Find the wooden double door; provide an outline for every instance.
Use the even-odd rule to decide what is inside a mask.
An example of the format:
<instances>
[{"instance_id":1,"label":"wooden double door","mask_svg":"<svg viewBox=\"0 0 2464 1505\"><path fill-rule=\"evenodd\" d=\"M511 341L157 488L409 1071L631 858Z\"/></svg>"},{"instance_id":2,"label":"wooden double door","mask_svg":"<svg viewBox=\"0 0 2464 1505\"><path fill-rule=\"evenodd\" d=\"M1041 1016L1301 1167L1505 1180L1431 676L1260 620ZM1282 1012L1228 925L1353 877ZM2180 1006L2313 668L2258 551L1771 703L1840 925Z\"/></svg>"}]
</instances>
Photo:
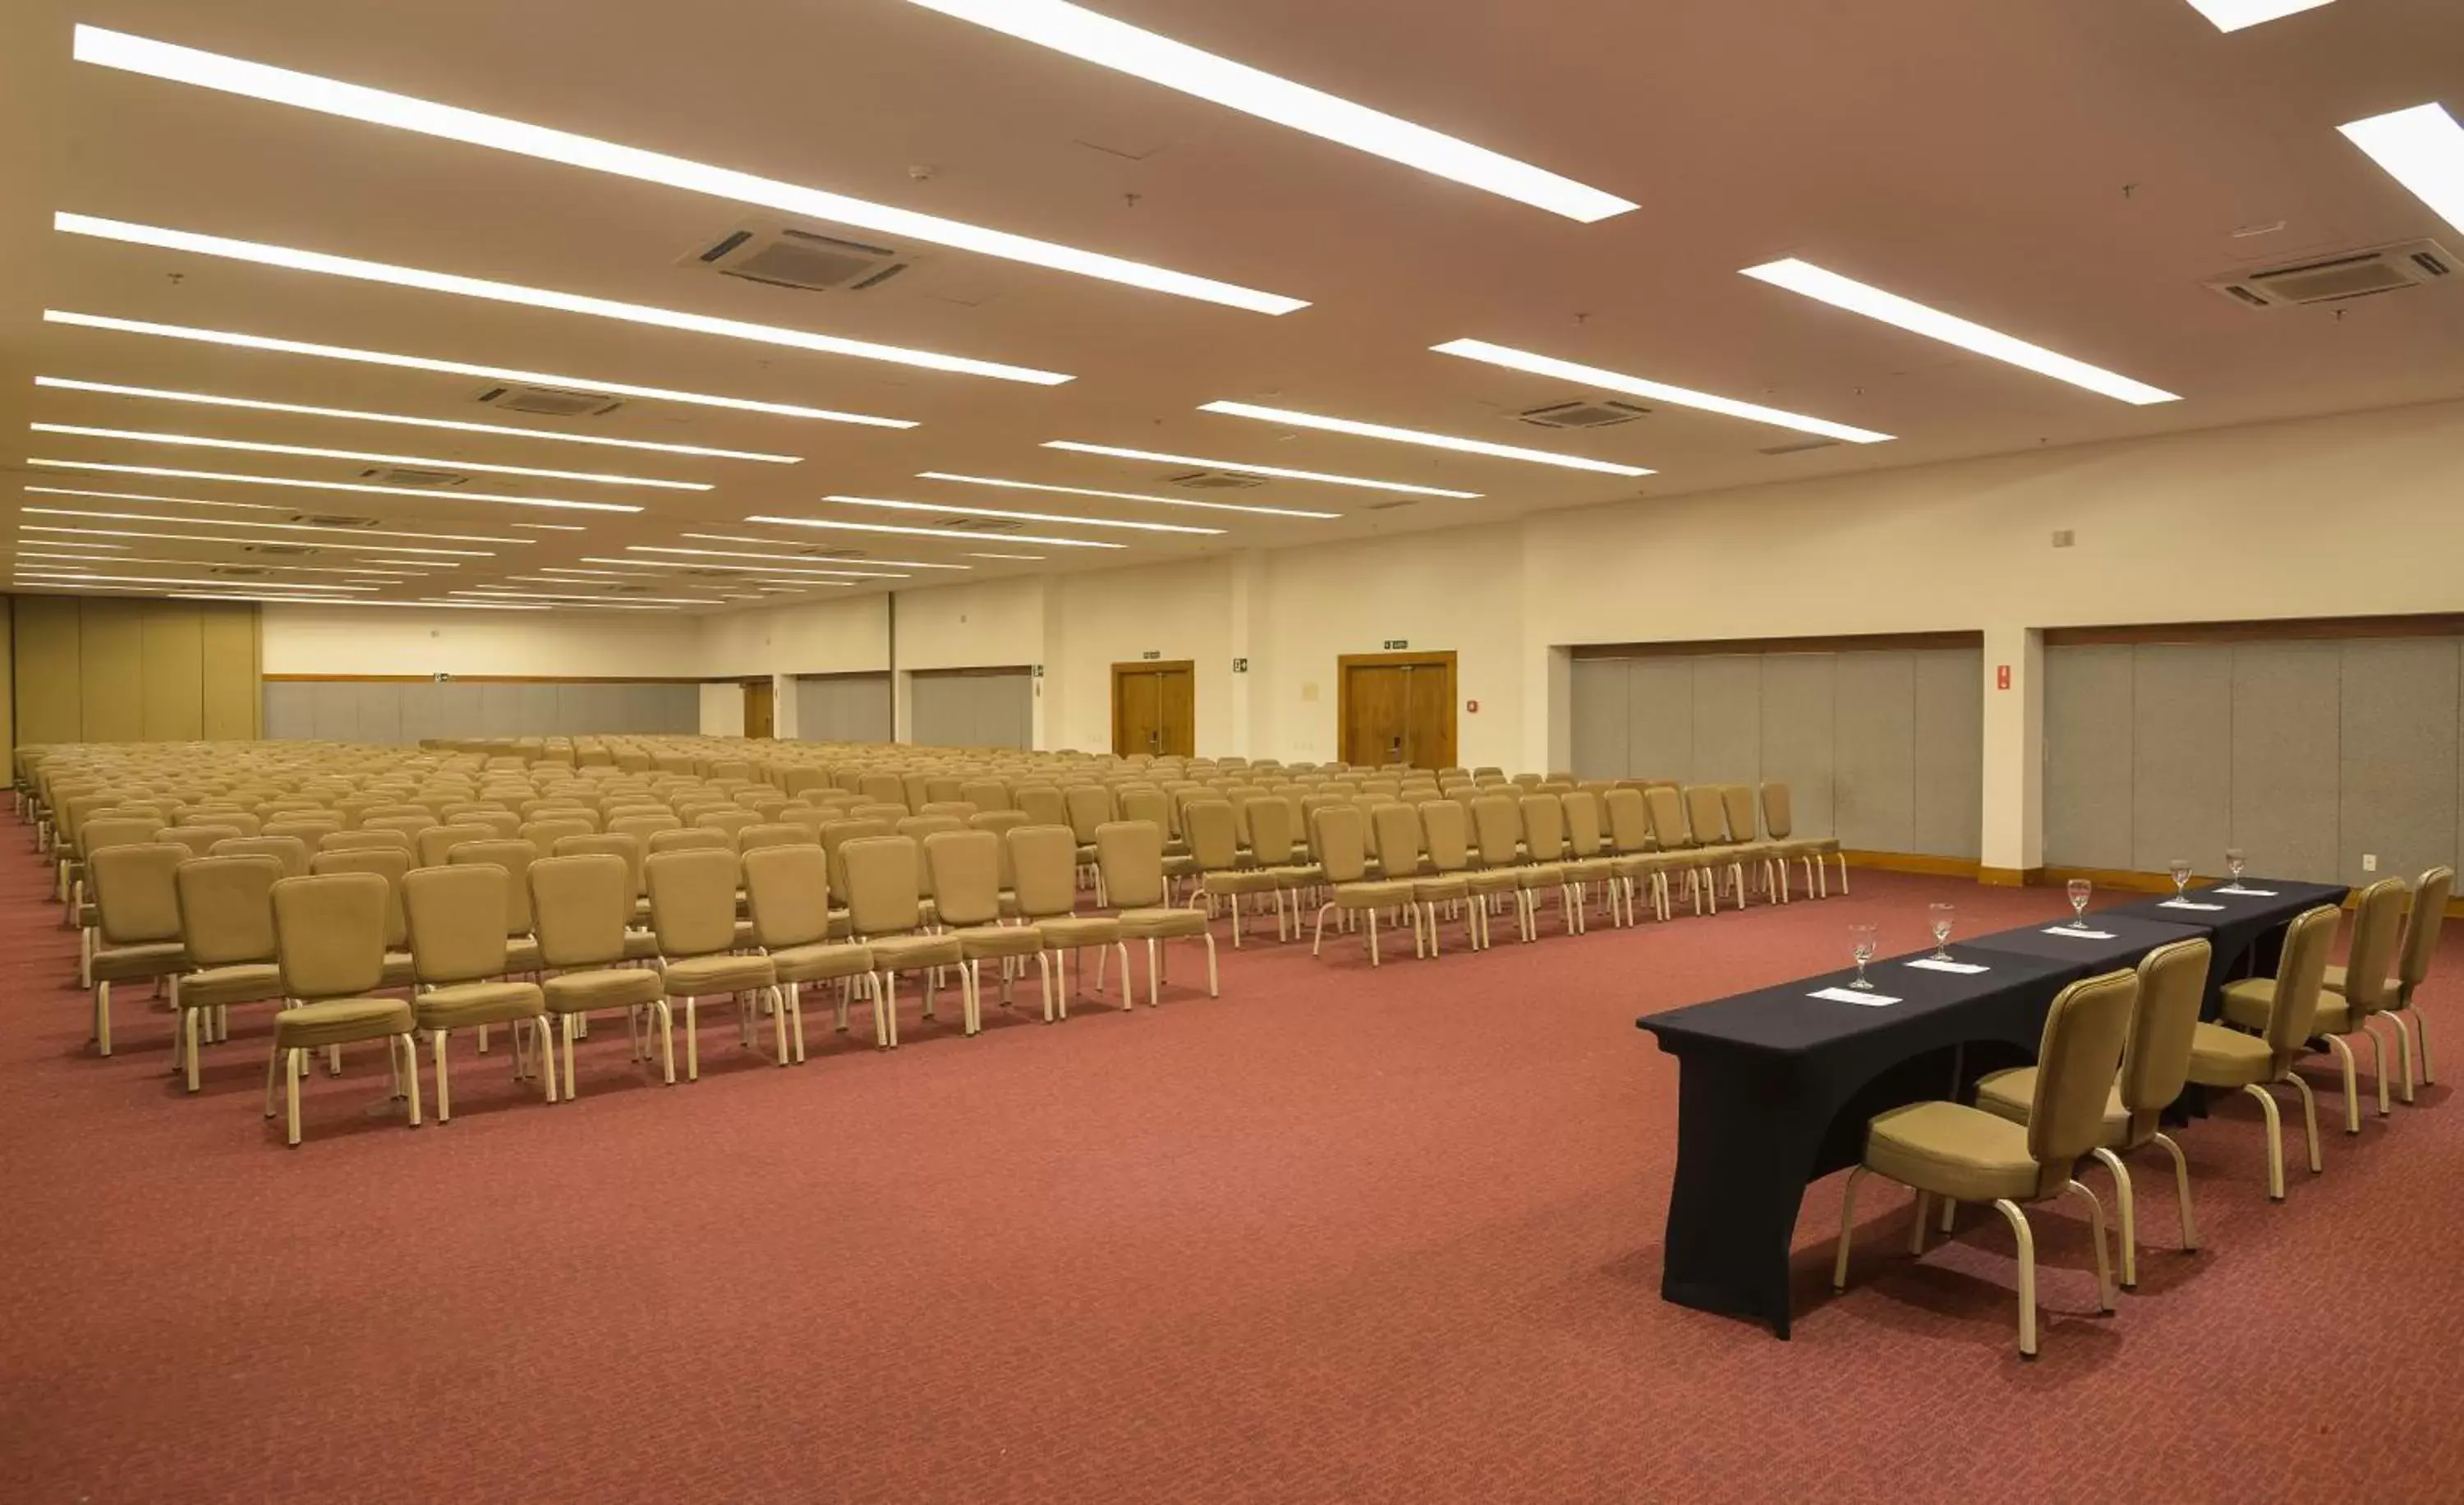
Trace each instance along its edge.
<instances>
[{"instance_id":1,"label":"wooden double door","mask_svg":"<svg viewBox=\"0 0 2464 1505\"><path fill-rule=\"evenodd\" d=\"M1456 765L1456 656L1452 652L1358 654L1338 657L1341 761L1353 765L1377 766L1399 764L1434 769Z\"/></svg>"},{"instance_id":2,"label":"wooden double door","mask_svg":"<svg viewBox=\"0 0 2464 1505\"><path fill-rule=\"evenodd\" d=\"M1195 756L1195 703L1193 661L1147 661L1112 665L1112 750L1115 755Z\"/></svg>"},{"instance_id":3,"label":"wooden double door","mask_svg":"<svg viewBox=\"0 0 2464 1505\"><path fill-rule=\"evenodd\" d=\"M775 737L775 680L765 679L743 681L743 735L749 739L771 739Z\"/></svg>"}]
</instances>

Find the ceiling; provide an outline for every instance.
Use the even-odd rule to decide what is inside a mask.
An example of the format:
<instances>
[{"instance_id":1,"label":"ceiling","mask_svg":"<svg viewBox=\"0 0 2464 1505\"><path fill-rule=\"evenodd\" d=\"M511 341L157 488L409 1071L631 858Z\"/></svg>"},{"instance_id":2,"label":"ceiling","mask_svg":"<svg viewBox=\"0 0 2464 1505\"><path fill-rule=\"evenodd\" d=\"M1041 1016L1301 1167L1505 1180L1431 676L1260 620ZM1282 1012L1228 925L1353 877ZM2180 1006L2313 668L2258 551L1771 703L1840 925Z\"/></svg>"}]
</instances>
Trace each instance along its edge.
<instances>
[{"instance_id":1,"label":"ceiling","mask_svg":"<svg viewBox=\"0 0 2464 1505\"><path fill-rule=\"evenodd\" d=\"M1395 0L1100 0L1106 13L1514 156L1636 202L1635 211L1582 225L895 0L544 0L339 7L301 0L33 0L0 21L0 468L16 567L184 579L210 561L402 602L489 587L588 596L622 585L698 609L1477 522L1529 511L2464 395L2464 285L2319 307L2253 311L2200 284L2225 272L2423 236L2464 241L2336 133L2340 122L2436 100L2464 117L2464 12L2448 0L2350 0L2227 35L2180 0L1731 0L1717 6ZM715 276L692 255L762 218L884 244L879 233L70 60L79 22L490 113L1308 299L1278 318L931 245L908 273L867 292L789 290ZM55 232L55 210L1069 373L1067 385L1036 386L474 299ZM49 309L901 418L904 431L636 399L602 417L534 418L479 405L494 381L44 322ZM361 494L27 466L35 457L357 483L369 462L29 432L33 421L707 483L699 493L470 472L461 491L639 504L638 514L561 512L441 495ZM1771 454L1806 434L1659 403L1641 420L1585 433L1527 426L1520 409L1610 392L1429 353L1465 336L1890 432L1893 442ZM1737 275L1783 255L1812 261L2181 394L2182 401L2136 408L1874 322ZM759 514L939 527L950 516L849 508L832 494L1222 528L1211 536L1017 523L1025 532L1128 544L1111 550L748 525ZM771 551L691 535L724 534L957 568L852 564L895 579L573 575L571 587L517 579L668 547ZM279 559L232 543L40 532L64 526L186 534L313 513L519 542L389 541L471 554L379 557L454 566L425 578L363 577L376 535L256 532L318 548ZM787 466L35 387L38 376L800 457ZM1218 398L1296 409L1651 468L1640 480L1199 412ZM1059 453L1058 438L1481 493L1477 499L1419 498L1288 479L1224 494L1176 489L1190 466ZM1340 514L1286 519L919 480L924 470ZM24 494L24 485L257 504L262 510ZM111 542L128 564L38 564L28 549ZM151 513L177 524L57 516L56 511Z\"/></svg>"}]
</instances>

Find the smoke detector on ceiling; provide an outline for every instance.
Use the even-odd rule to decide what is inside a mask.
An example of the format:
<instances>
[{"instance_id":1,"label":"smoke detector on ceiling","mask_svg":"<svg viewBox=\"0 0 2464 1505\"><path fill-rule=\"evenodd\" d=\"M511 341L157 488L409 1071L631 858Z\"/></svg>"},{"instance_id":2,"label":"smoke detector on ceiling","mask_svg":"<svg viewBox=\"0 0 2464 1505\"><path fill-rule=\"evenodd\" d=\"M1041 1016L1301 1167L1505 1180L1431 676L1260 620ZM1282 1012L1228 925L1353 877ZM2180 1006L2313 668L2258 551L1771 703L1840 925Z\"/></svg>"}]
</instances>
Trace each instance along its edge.
<instances>
[{"instance_id":1,"label":"smoke detector on ceiling","mask_svg":"<svg viewBox=\"0 0 2464 1505\"><path fill-rule=\"evenodd\" d=\"M1613 399L1577 399L1523 410L1516 415L1521 421L1540 427L1562 430L1593 429L1627 423L1650 414L1649 409Z\"/></svg>"},{"instance_id":2,"label":"smoke detector on ceiling","mask_svg":"<svg viewBox=\"0 0 2464 1505\"><path fill-rule=\"evenodd\" d=\"M2210 279L2206 285L2248 307L2270 308L2336 302L2438 283L2453 277L2460 265L2454 256L2434 241L2424 239L2393 245L2306 258L2297 262Z\"/></svg>"},{"instance_id":3,"label":"smoke detector on ceiling","mask_svg":"<svg viewBox=\"0 0 2464 1505\"><path fill-rule=\"evenodd\" d=\"M804 291L866 292L908 272L919 258L913 254L769 221L742 224L715 242L681 258L678 265L703 268L744 280Z\"/></svg>"},{"instance_id":4,"label":"smoke detector on ceiling","mask_svg":"<svg viewBox=\"0 0 2464 1505\"><path fill-rule=\"evenodd\" d=\"M1219 470L1203 470L1166 477L1165 483L1188 489L1205 491L1255 489L1269 484L1264 477Z\"/></svg>"},{"instance_id":5,"label":"smoke detector on ceiling","mask_svg":"<svg viewBox=\"0 0 2464 1505\"><path fill-rule=\"evenodd\" d=\"M532 385L496 384L480 392L474 401L508 410L553 417L601 416L622 408L624 400L606 394Z\"/></svg>"},{"instance_id":6,"label":"smoke detector on ceiling","mask_svg":"<svg viewBox=\"0 0 2464 1505\"><path fill-rule=\"evenodd\" d=\"M466 485L472 477L466 474L437 469L405 466L381 466L363 470L359 473L362 479L385 485L431 489L446 489Z\"/></svg>"}]
</instances>

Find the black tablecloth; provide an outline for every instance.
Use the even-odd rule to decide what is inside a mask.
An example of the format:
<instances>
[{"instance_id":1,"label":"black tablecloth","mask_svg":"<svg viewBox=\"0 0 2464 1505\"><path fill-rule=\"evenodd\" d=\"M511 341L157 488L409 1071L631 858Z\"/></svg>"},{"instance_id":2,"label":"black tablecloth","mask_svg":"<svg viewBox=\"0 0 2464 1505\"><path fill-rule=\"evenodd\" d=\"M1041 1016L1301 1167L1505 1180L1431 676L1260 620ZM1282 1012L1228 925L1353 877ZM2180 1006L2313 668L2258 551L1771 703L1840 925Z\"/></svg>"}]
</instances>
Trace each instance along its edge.
<instances>
[{"instance_id":1,"label":"black tablecloth","mask_svg":"<svg viewBox=\"0 0 2464 1505\"><path fill-rule=\"evenodd\" d=\"M2169 896L2156 896L2089 914L2090 922L2128 918L2199 927L2211 933L2213 946L2203 1016L2212 1019L2218 1013L2220 989L2226 982L2242 977L2273 974L2279 955L2283 929L2297 915L2321 904L2341 905L2349 891L2346 886L2245 876L2237 886L2268 893L2238 896L2222 891L2231 885L2208 885L2190 890L2186 896L2193 902L2225 906L2218 910L2169 908Z\"/></svg>"},{"instance_id":2,"label":"black tablecloth","mask_svg":"<svg viewBox=\"0 0 2464 1505\"><path fill-rule=\"evenodd\" d=\"M1874 963L1869 972L1878 991L1902 1002L1878 1007L1809 997L1825 986L1845 986L1855 973L1845 971L1647 1016L1636 1022L1681 1060L1679 1154L1665 1236L1662 1296L1679 1304L1764 1319L1785 1338L1791 1321L1787 1264L1805 1184L1860 1160L1867 1119L1896 1105L1956 1095L1978 1070L2034 1059L2050 1004L2064 985L2090 973L2085 963L1960 947L1951 948L1954 960L1990 965L1983 974L1958 975L1909 967L1910 956Z\"/></svg>"},{"instance_id":3,"label":"black tablecloth","mask_svg":"<svg viewBox=\"0 0 2464 1505\"><path fill-rule=\"evenodd\" d=\"M2148 952L2170 942L2210 937L2209 929L2193 924L2147 919L2111 910L2090 913L2076 927L2068 918L1980 936L1968 944L1979 950L2077 962L2087 969L2085 975L2134 968Z\"/></svg>"}]
</instances>

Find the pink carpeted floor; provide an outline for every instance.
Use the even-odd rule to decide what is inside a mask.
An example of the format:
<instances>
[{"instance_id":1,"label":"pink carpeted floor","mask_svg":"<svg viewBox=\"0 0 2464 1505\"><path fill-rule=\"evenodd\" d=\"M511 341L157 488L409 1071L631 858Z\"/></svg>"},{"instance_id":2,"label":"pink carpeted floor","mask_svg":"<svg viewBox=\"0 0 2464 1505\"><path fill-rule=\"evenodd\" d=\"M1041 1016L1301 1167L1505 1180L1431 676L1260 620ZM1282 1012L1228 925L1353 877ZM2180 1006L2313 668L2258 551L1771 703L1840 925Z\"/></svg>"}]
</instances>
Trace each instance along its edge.
<instances>
[{"instance_id":1,"label":"pink carpeted floor","mask_svg":"<svg viewBox=\"0 0 2464 1505\"><path fill-rule=\"evenodd\" d=\"M734 1050L732 1024L706 1025L703 1082L662 1089L633 1073L615 1027L583 1046L582 1100L551 1109L508 1080L505 1055L458 1057L453 1123L409 1131L384 1115L378 1051L309 1088L303 1148L258 1118L264 1014L241 1015L193 1100L167 1076L168 1020L130 989L111 1060L92 1056L72 956L23 829L0 823L0 926L10 1028L0 1037L0 1129L9 1147L8 1316L0 1333L0 1496L12 1501L221 1500L1545 1501L2463 1498L2464 1123L2444 1086L2349 1141L2331 1090L2326 1173L2267 1205L2255 1108L2236 1103L2188 1133L2208 1251L2178 1253L2166 1177L2143 1174L2143 1289L2096 1317L2083 1223L2067 1207L2038 1212L2045 1359L2023 1366L2013 1354L2013 1260L1996 1219L1911 1262L1903 1195L1872 1193L1848 1295L1826 1289L1838 1179L1812 1188L1798 1231L1796 1339L1661 1303L1658 1247L1674 1153L1674 1063L1631 1025L1637 1014L1839 964L1852 918L1881 922L1887 951L1916 946L1927 900L1954 899L1967 934L2057 914L2058 895L1860 873L1855 897L1543 942L1369 971L1354 946L1223 948L1223 998L1182 985L1130 1017L1091 1006L1062 1027L997 1014L978 1040L910 1019L893 1056L817 1028L813 1061L784 1072ZM2426 994L2431 1014L2464 1022L2462 935Z\"/></svg>"}]
</instances>

